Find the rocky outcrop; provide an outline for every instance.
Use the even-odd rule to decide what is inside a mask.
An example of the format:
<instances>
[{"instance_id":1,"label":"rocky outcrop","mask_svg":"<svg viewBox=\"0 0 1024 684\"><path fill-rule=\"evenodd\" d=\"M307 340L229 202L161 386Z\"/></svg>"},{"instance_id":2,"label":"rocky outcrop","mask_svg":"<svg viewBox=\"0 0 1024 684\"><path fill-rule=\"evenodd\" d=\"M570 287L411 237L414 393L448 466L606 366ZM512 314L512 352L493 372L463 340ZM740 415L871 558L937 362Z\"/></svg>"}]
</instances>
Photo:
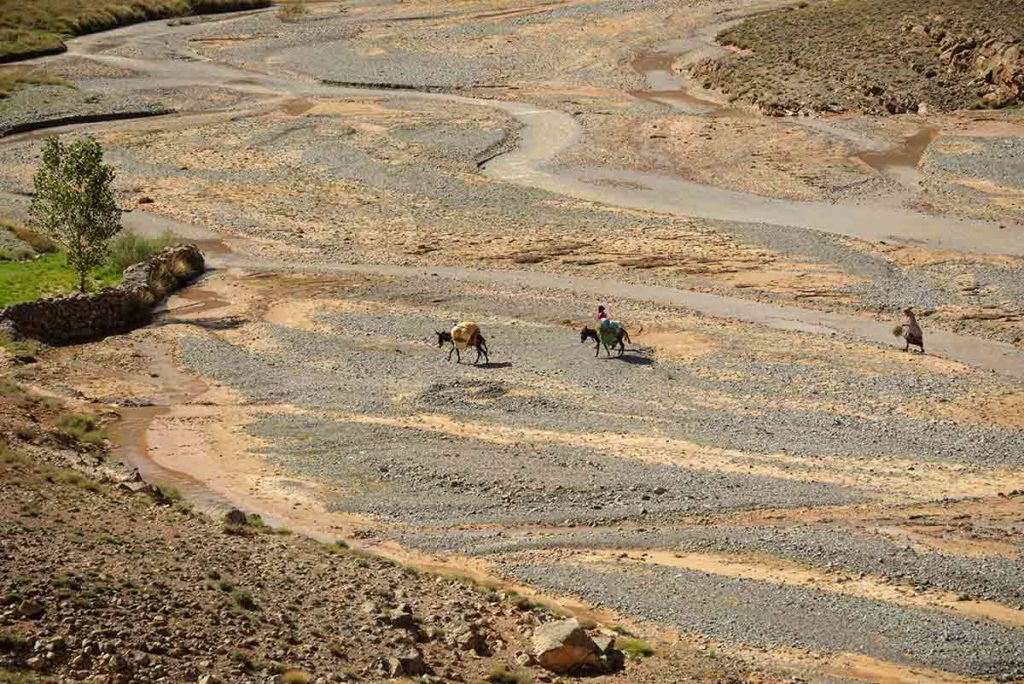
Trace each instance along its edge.
<instances>
[{"instance_id":1,"label":"rocky outcrop","mask_svg":"<svg viewBox=\"0 0 1024 684\"><path fill-rule=\"evenodd\" d=\"M37 339L52 344L65 344L95 339L108 335L125 332L151 322L153 305L203 273L205 266L202 252L192 244L166 248L146 261L132 266L125 270L121 285L95 293L46 298L11 306L0 311L0 324L15 335Z\"/></svg>"},{"instance_id":2,"label":"rocky outcrop","mask_svg":"<svg viewBox=\"0 0 1024 684\"><path fill-rule=\"evenodd\" d=\"M971 80L983 92L979 104L990 107L1003 107L1021 103L1024 95L1024 48L1022 36L1000 26L977 28L966 26L956 18L941 14L931 14L921 21L906 21L901 27L903 31L918 36L929 44L939 63L946 73L959 74ZM931 78L938 74L925 74Z\"/></svg>"},{"instance_id":3,"label":"rocky outcrop","mask_svg":"<svg viewBox=\"0 0 1024 684\"><path fill-rule=\"evenodd\" d=\"M598 637L599 643L589 636L577 619L571 618L541 625L534 632L532 639L535 660L540 666L552 672L572 675L608 673L621 669L624 660L621 652L614 649L614 637L608 636Z\"/></svg>"},{"instance_id":4,"label":"rocky outcrop","mask_svg":"<svg viewBox=\"0 0 1024 684\"><path fill-rule=\"evenodd\" d=\"M861 0L857 2L819 2L760 15L723 31L717 38L729 51L722 56L703 59L689 66L690 74L706 88L718 90L734 101L750 104L766 115L781 116L822 112L859 111L871 115L1017 106L1024 103L1024 27L1019 0L931 0L925 4L914 0Z\"/></svg>"}]
</instances>

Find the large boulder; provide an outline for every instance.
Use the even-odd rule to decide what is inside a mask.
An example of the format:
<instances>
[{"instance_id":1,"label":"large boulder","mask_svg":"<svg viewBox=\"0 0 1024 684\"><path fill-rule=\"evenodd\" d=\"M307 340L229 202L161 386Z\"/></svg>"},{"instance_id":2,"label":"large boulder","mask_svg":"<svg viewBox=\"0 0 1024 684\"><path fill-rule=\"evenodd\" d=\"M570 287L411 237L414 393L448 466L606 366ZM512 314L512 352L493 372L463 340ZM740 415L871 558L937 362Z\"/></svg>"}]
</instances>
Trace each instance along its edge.
<instances>
[{"instance_id":1,"label":"large boulder","mask_svg":"<svg viewBox=\"0 0 1024 684\"><path fill-rule=\"evenodd\" d=\"M562 674L578 674L590 671L602 671L601 653L599 648L575 618L540 625L535 631L532 638L535 659L541 666L550 671Z\"/></svg>"}]
</instances>

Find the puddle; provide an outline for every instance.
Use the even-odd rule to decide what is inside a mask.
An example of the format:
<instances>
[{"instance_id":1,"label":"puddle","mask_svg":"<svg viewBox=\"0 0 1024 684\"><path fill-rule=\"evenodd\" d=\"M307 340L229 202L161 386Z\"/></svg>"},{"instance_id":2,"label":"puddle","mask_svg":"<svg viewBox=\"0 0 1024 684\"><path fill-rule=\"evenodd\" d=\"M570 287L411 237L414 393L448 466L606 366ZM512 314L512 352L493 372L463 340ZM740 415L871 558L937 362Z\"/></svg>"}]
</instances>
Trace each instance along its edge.
<instances>
[{"instance_id":1,"label":"puddle","mask_svg":"<svg viewBox=\"0 0 1024 684\"><path fill-rule=\"evenodd\" d=\"M907 168L916 169L925 152L931 143L939 134L939 130L935 128L925 127L913 135L905 139L902 144L883 151L866 151L855 154L855 157L880 173L896 168Z\"/></svg>"},{"instance_id":2,"label":"puddle","mask_svg":"<svg viewBox=\"0 0 1024 684\"><path fill-rule=\"evenodd\" d=\"M651 52L638 55L631 63L631 67L646 78L650 89L644 90L630 91L629 95L635 98L668 106L692 114L718 116L734 115L738 111L723 107L720 103L698 97L681 87L680 78L673 72L672 65L680 55L672 52Z\"/></svg>"}]
</instances>

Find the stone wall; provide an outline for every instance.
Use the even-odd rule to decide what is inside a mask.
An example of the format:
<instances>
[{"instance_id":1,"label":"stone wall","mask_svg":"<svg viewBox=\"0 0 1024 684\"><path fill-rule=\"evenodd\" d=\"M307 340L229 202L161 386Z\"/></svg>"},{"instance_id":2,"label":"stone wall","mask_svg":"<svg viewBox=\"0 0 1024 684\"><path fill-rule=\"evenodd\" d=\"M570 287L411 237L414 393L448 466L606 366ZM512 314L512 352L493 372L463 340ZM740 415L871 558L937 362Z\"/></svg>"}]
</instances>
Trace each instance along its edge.
<instances>
[{"instance_id":1,"label":"stone wall","mask_svg":"<svg viewBox=\"0 0 1024 684\"><path fill-rule=\"evenodd\" d=\"M146 261L128 267L119 286L105 289L97 293L52 297L15 305L0 310L0 324L17 335L36 339L53 344L65 344L99 338L111 334L126 332L151 322L153 306L168 295L202 274L206 270L203 255L194 244L166 248Z\"/></svg>"}]
</instances>

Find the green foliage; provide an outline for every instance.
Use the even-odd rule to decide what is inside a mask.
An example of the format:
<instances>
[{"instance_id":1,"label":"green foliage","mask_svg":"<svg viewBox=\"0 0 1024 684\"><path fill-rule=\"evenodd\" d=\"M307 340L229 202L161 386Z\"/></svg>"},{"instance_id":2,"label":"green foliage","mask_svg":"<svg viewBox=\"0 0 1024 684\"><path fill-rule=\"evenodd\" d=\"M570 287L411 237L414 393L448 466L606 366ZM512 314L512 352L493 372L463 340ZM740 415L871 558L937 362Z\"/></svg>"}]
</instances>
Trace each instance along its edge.
<instances>
[{"instance_id":1,"label":"green foliage","mask_svg":"<svg viewBox=\"0 0 1024 684\"><path fill-rule=\"evenodd\" d=\"M22 635L6 631L0 631L0 652L13 652L23 650L27 648L27 641Z\"/></svg>"},{"instance_id":2,"label":"green foliage","mask_svg":"<svg viewBox=\"0 0 1024 684\"><path fill-rule=\"evenodd\" d=\"M615 644L617 648L631 658L647 657L653 655L655 651L652 645L647 642L635 637L621 637L616 639Z\"/></svg>"},{"instance_id":3,"label":"green foliage","mask_svg":"<svg viewBox=\"0 0 1024 684\"><path fill-rule=\"evenodd\" d=\"M194 14L248 9L270 6L270 0L0 0L0 60L18 59L63 50L63 38L104 30L142 21Z\"/></svg>"},{"instance_id":4,"label":"green foliage","mask_svg":"<svg viewBox=\"0 0 1024 684\"><path fill-rule=\"evenodd\" d=\"M509 670L507 666L503 664L497 664L491 668L487 676L486 681L499 684L530 684L534 679L534 673L527 669Z\"/></svg>"},{"instance_id":5,"label":"green foliage","mask_svg":"<svg viewBox=\"0 0 1024 684\"><path fill-rule=\"evenodd\" d=\"M106 433L98 427L95 416L80 414L67 414L57 419L56 426L63 432L72 436L83 442L97 444L106 438Z\"/></svg>"},{"instance_id":6,"label":"green foliage","mask_svg":"<svg viewBox=\"0 0 1024 684\"><path fill-rule=\"evenodd\" d=\"M173 235L168 232L157 238L147 238L130 233L121 235L114 239L110 244L106 261L107 268L113 271L122 272L129 266L146 260L172 243Z\"/></svg>"},{"instance_id":7,"label":"green foliage","mask_svg":"<svg viewBox=\"0 0 1024 684\"><path fill-rule=\"evenodd\" d=\"M55 482L59 482L77 487L87 491L98 492L101 490L100 485L79 472L72 470L57 470L51 474L49 479Z\"/></svg>"},{"instance_id":8,"label":"green foliage","mask_svg":"<svg viewBox=\"0 0 1024 684\"><path fill-rule=\"evenodd\" d=\"M80 283L80 276L68 263L66 256L62 253L45 255L29 261L0 263L0 308L22 302L31 301L42 297L65 294L74 291ZM87 280L91 287L98 288L115 285L120 281L121 274L104 266L91 271Z\"/></svg>"},{"instance_id":9,"label":"green foliage","mask_svg":"<svg viewBox=\"0 0 1024 684\"><path fill-rule=\"evenodd\" d=\"M231 593L231 598L237 606L246 610L257 610L258 607L255 600L249 591L237 589Z\"/></svg>"},{"instance_id":10,"label":"green foliage","mask_svg":"<svg viewBox=\"0 0 1024 684\"><path fill-rule=\"evenodd\" d=\"M34 177L35 195L29 209L32 227L51 238L65 250L68 264L79 274L79 289L85 293L89 272L102 264L107 254L108 243L121 229L121 211L117 206L111 187L114 177L113 168L103 162L103 150L101 144L90 136L66 146L58 137L49 137L44 145L41 165Z\"/></svg>"}]
</instances>

